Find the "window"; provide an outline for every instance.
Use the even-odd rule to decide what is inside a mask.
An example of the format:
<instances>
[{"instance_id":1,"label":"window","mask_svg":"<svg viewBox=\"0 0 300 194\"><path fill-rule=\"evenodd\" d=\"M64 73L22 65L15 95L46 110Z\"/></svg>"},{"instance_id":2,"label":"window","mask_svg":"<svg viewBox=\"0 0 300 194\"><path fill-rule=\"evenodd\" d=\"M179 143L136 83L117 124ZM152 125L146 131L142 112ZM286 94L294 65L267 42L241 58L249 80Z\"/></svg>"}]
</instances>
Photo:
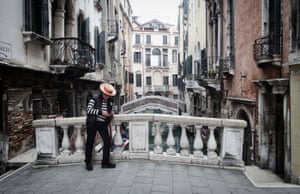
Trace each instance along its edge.
<instances>
[{"instance_id":1,"label":"window","mask_svg":"<svg viewBox=\"0 0 300 194\"><path fill-rule=\"evenodd\" d=\"M165 34L163 37L163 43L164 45L168 44L167 37Z\"/></svg>"},{"instance_id":2,"label":"window","mask_svg":"<svg viewBox=\"0 0 300 194\"><path fill-rule=\"evenodd\" d=\"M152 85L152 81L150 76L147 76L146 79L146 84L147 86L151 86Z\"/></svg>"},{"instance_id":3,"label":"window","mask_svg":"<svg viewBox=\"0 0 300 194\"><path fill-rule=\"evenodd\" d=\"M85 19L83 18L83 14L80 14L78 17L78 38L84 42L86 43L90 43L90 39L89 24L89 18Z\"/></svg>"},{"instance_id":4,"label":"window","mask_svg":"<svg viewBox=\"0 0 300 194\"><path fill-rule=\"evenodd\" d=\"M178 46L179 41L178 36L175 36L174 41L176 46L177 44Z\"/></svg>"},{"instance_id":5,"label":"window","mask_svg":"<svg viewBox=\"0 0 300 194\"><path fill-rule=\"evenodd\" d=\"M99 30L97 26L95 29L94 37L95 35L94 39L95 43L94 42L95 47L96 57L96 63L99 64L105 64L105 37L104 32L99 33Z\"/></svg>"},{"instance_id":6,"label":"window","mask_svg":"<svg viewBox=\"0 0 300 194\"><path fill-rule=\"evenodd\" d=\"M141 61L141 52L134 52L134 63L139 63L140 65Z\"/></svg>"},{"instance_id":7,"label":"window","mask_svg":"<svg viewBox=\"0 0 300 194\"><path fill-rule=\"evenodd\" d=\"M25 0L25 31L31 31L44 37L49 38L49 27L48 8L48 0Z\"/></svg>"},{"instance_id":8,"label":"window","mask_svg":"<svg viewBox=\"0 0 300 194\"><path fill-rule=\"evenodd\" d=\"M161 66L161 52L158 48L154 48L156 49L153 49L151 59L151 66L156 66L154 67Z\"/></svg>"},{"instance_id":9,"label":"window","mask_svg":"<svg viewBox=\"0 0 300 194\"><path fill-rule=\"evenodd\" d=\"M151 49L147 48L145 50L145 56L146 54L145 59L146 61L145 62L147 67L151 66Z\"/></svg>"},{"instance_id":10,"label":"window","mask_svg":"<svg viewBox=\"0 0 300 194\"><path fill-rule=\"evenodd\" d=\"M101 64L105 64L105 43L106 45L105 36L105 31L102 31L99 35L100 46L99 51L100 49L99 58L99 63Z\"/></svg>"},{"instance_id":11,"label":"window","mask_svg":"<svg viewBox=\"0 0 300 194\"><path fill-rule=\"evenodd\" d=\"M168 66L168 49L163 49L163 66L166 67Z\"/></svg>"},{"instance_id":12,"label":"window","mask_svg":"<svg viewBox=\"0 0 300 194\"><path fill-rule=\"evenodd\" d=\"M146 35L146 44L151 44L151 35Z\"/></svg>"},{"instance_id":13,"label":"window","mask_svg":"<svg viewBox=\"0 0 300 194\"><path fill-rule=\"evenodd\" d=\"M291 49L294 50L299 50L300 48L300 2L297 0L291 0L291 41Z\"/></svg>"},{"instance_id":14,"label":"window","mask_svg":"<svg viewBox=\"0 0 300 194\"><path fill-rule=\"evenodd\" d=\"M135 44L141 44L140 36L141 35L137 34L135 36Z\"/></svg>"},{"instance_id":15,"label":"window","mask_svg":"<svg viewBox=\"0 0 300 194\"><path fill-rule=\"evenodd\" d=\"M169 77L167 76L163 76L163 85L169 85Z\"/></svg>"},{"instance_id":16,"label":"window","mask_svg":"<svg viewBox=\"0 0 300 194\"><path fill-rule=\"evenodd\" d=\"M172 62L173 64L177 64L177 50L172 50Z\"/></svg>"},{"instance_id":17,"label":"window","mask_svg":"<svg viewBox=\"0 0 300 194\"><path fill-rule=\"evenodd\" d=\"M173 86L178 86L178 83L177 74L173 74L172 76Z\"/></svg>"},{"instance_id":18,"label":"window","mask_svg":"<svg viewBox=\"0 0 300 194\"><path fill-rule=\"evenodd\" d=\"M141 75L142 74L138 73L136 75L136 87L141 87L142 85L141 79Z\"/></svg>"}]
</instances>

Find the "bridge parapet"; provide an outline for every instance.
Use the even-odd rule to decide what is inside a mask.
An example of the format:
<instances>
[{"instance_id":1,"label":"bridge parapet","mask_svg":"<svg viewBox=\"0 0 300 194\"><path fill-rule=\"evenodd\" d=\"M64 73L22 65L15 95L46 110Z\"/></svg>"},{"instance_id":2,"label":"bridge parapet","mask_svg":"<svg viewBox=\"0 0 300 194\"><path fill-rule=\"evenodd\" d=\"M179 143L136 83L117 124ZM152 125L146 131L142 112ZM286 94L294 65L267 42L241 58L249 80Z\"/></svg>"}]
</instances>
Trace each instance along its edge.
<instances>
[{"instance_id":1,"label":"bridge parapet","mask_svg":"<svg viewBox=\"0 0 300 194\"><path fill-rule=\"evenodd\" d=\"M242 156L243 146L243 135L246 122L242 120L230 119L207 118L203 117L186 116L159 114L119 114L114 116L112 123L113 144L114 148L111 154L113 160L134 159L143 159L164 161L189 163L202 165L229 166L243 166ZM36 139L38 158L36 163L49 164L56 164L78 162L83 162L86 136L86 117L76 117L72 118L43 119L33 121L33 125L36 130ZM126 141L124 141L124 126L128 127L128 134L129 147L126 149ZM102 153L94 152L94 160L98 161L102 160Z\"/></svg>"}]
</instances>

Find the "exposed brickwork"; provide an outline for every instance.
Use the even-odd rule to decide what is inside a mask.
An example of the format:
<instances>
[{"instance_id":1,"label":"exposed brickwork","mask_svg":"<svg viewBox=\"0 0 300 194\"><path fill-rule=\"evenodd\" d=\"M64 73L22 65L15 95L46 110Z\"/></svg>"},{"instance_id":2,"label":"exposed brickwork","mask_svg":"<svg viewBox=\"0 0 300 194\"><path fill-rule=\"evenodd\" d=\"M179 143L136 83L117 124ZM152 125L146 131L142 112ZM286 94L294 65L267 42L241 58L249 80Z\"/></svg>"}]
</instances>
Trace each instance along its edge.
<instances>
[{"instance_id":1,"label":"exposed brickwork","mask_svg":"<svg viewBox=\"0 0 300 194\"><path fill-rule=\"evenodd\" d=\"M9 148L9 153L8 157L11 158L33 147L34 145L34 132L32 126L32 111L28 100L31 94L31 89L10 89L8 92L8 126Z\"/></svg>"}]
</instances>

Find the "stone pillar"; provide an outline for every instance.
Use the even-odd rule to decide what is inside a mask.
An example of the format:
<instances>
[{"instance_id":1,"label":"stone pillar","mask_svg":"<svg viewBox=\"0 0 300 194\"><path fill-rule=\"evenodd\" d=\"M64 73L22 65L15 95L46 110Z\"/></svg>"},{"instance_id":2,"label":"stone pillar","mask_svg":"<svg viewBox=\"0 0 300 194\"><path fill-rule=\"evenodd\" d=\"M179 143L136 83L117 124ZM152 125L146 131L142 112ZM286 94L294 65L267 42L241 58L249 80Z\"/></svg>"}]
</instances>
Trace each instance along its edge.
<instances>
[{"instance_id":1,"label":"stone pillar","mask_svg":"<svg viewBox=\"0 0 300 194\"><path fill-rule=\"evenodd\" d=\"M176 151L174 147L175 145L175 141L173 133L173 125L175 124L170 123L166 124L168 125L168 128L169 132L168 130L167 144L169 148L167 150L167 154L170 155L175 155L176 153Z\"/></svg>"},{"instance_id":2,"label":"stone pillar","mask_svg":"<svg viewBox=\"0 0 300 194\"><path fill-rule=\"evenodd\" d=\"M200 131L202 127L201 125L197 125L195 127L196 129L196 133L194 143L194 153L193 153L195 157L203 157L203 153L202 148L203 150L203 144L201 136L201 131Z\"/></svg>"},{"instance_id":3,"label":"stone pillar","mask_svg":"<svg viewBox=\"0 0 300 194\"><path fill-rule=\"evenodd\" d=\"M162 146L162 139L160 129L160 122L155 122L153 128L154 126L155 132L154 145L155 143L154 153L159 154L161 154L163 151L161 144Z\"/></svg>"},{"instance_id":4,"label":"stone pillar","mask_svg":"<svg viewBox=\"0 0 300 194\"><path fill-rule=\"evenodd\" d=\"M216 141L214 135L214 129L217 127L213 126L209 126L209 132L210 130L209 137L207 144L207 148L208 150L207 155L209 159L216 158L217 158L217 154L216 152L217 146Z\"/></svg>"},{"instance_id":5,"label":"stone pillar","mask_svg":"<svg viewBox=\"0 0 300 194\"><path fill-rule=\"evenodd\" d=\"M119 153L121 153L123 149L122 144L123 146L123 142L121 132L121 127L120 122L115 122L115 124L113 125L116 129L116 133L113 139L114 145L116 146L114 150L114 152Z\"/></svg>"},{"instance_id":6,"label":"stone pillar","mask_svg":"<svg viewBox=\"0 0 300 194\"><path fill-rule=\"evenodd\" d=\"M66 125L63 125L61 126L63 130L63 136L62 143L63 153L69 153L70 151L70 140L68 134L68 127L70 126Z\"/></svg>"},{"instance_id":7,"label":"stone pillar","mask_svg":"<svg viewBox=\"0 0 300 194\"><path fill-rule=\"evenodd\" d=\"M83 144L81 132L82 126L80 125L76 125L74 126L77 132L77 134L75 144L75 148L77 153L83 153Z\"/></svg>"},{"instance_id":8,"label":"stone pillar","mask_svg":"<svg viewBox=\"0 0 300 194\"><path fill-rule=\"evenodd\" d=\"M184 124L181 124L181 130L182 128L181 132L180 147L181 148L180 153L183 156L189 156L189 143L186 132L186 126L188 125Z\"/></svg>"}]
</instances>

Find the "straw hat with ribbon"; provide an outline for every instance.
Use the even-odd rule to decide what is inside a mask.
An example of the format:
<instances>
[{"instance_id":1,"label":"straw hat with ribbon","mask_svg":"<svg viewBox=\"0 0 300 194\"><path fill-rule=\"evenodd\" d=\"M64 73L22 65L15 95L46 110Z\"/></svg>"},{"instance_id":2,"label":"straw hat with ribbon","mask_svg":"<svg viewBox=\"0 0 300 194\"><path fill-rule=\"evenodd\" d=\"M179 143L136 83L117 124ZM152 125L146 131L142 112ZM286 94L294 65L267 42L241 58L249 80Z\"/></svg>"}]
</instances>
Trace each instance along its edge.
<instances>
[{"instance_id":1,"label":"straw hat with ribbon","mask_svg":"<svg viewBox=\"0 0 300 194\"><path fill-rule=\"evenodd\" d=\"M114 96L116 95L116 91L115 89L111 84L107 83L101 83L99 87L102 93L103 92L105 95L110 96Z\"/></svg>"}]
</instances>

